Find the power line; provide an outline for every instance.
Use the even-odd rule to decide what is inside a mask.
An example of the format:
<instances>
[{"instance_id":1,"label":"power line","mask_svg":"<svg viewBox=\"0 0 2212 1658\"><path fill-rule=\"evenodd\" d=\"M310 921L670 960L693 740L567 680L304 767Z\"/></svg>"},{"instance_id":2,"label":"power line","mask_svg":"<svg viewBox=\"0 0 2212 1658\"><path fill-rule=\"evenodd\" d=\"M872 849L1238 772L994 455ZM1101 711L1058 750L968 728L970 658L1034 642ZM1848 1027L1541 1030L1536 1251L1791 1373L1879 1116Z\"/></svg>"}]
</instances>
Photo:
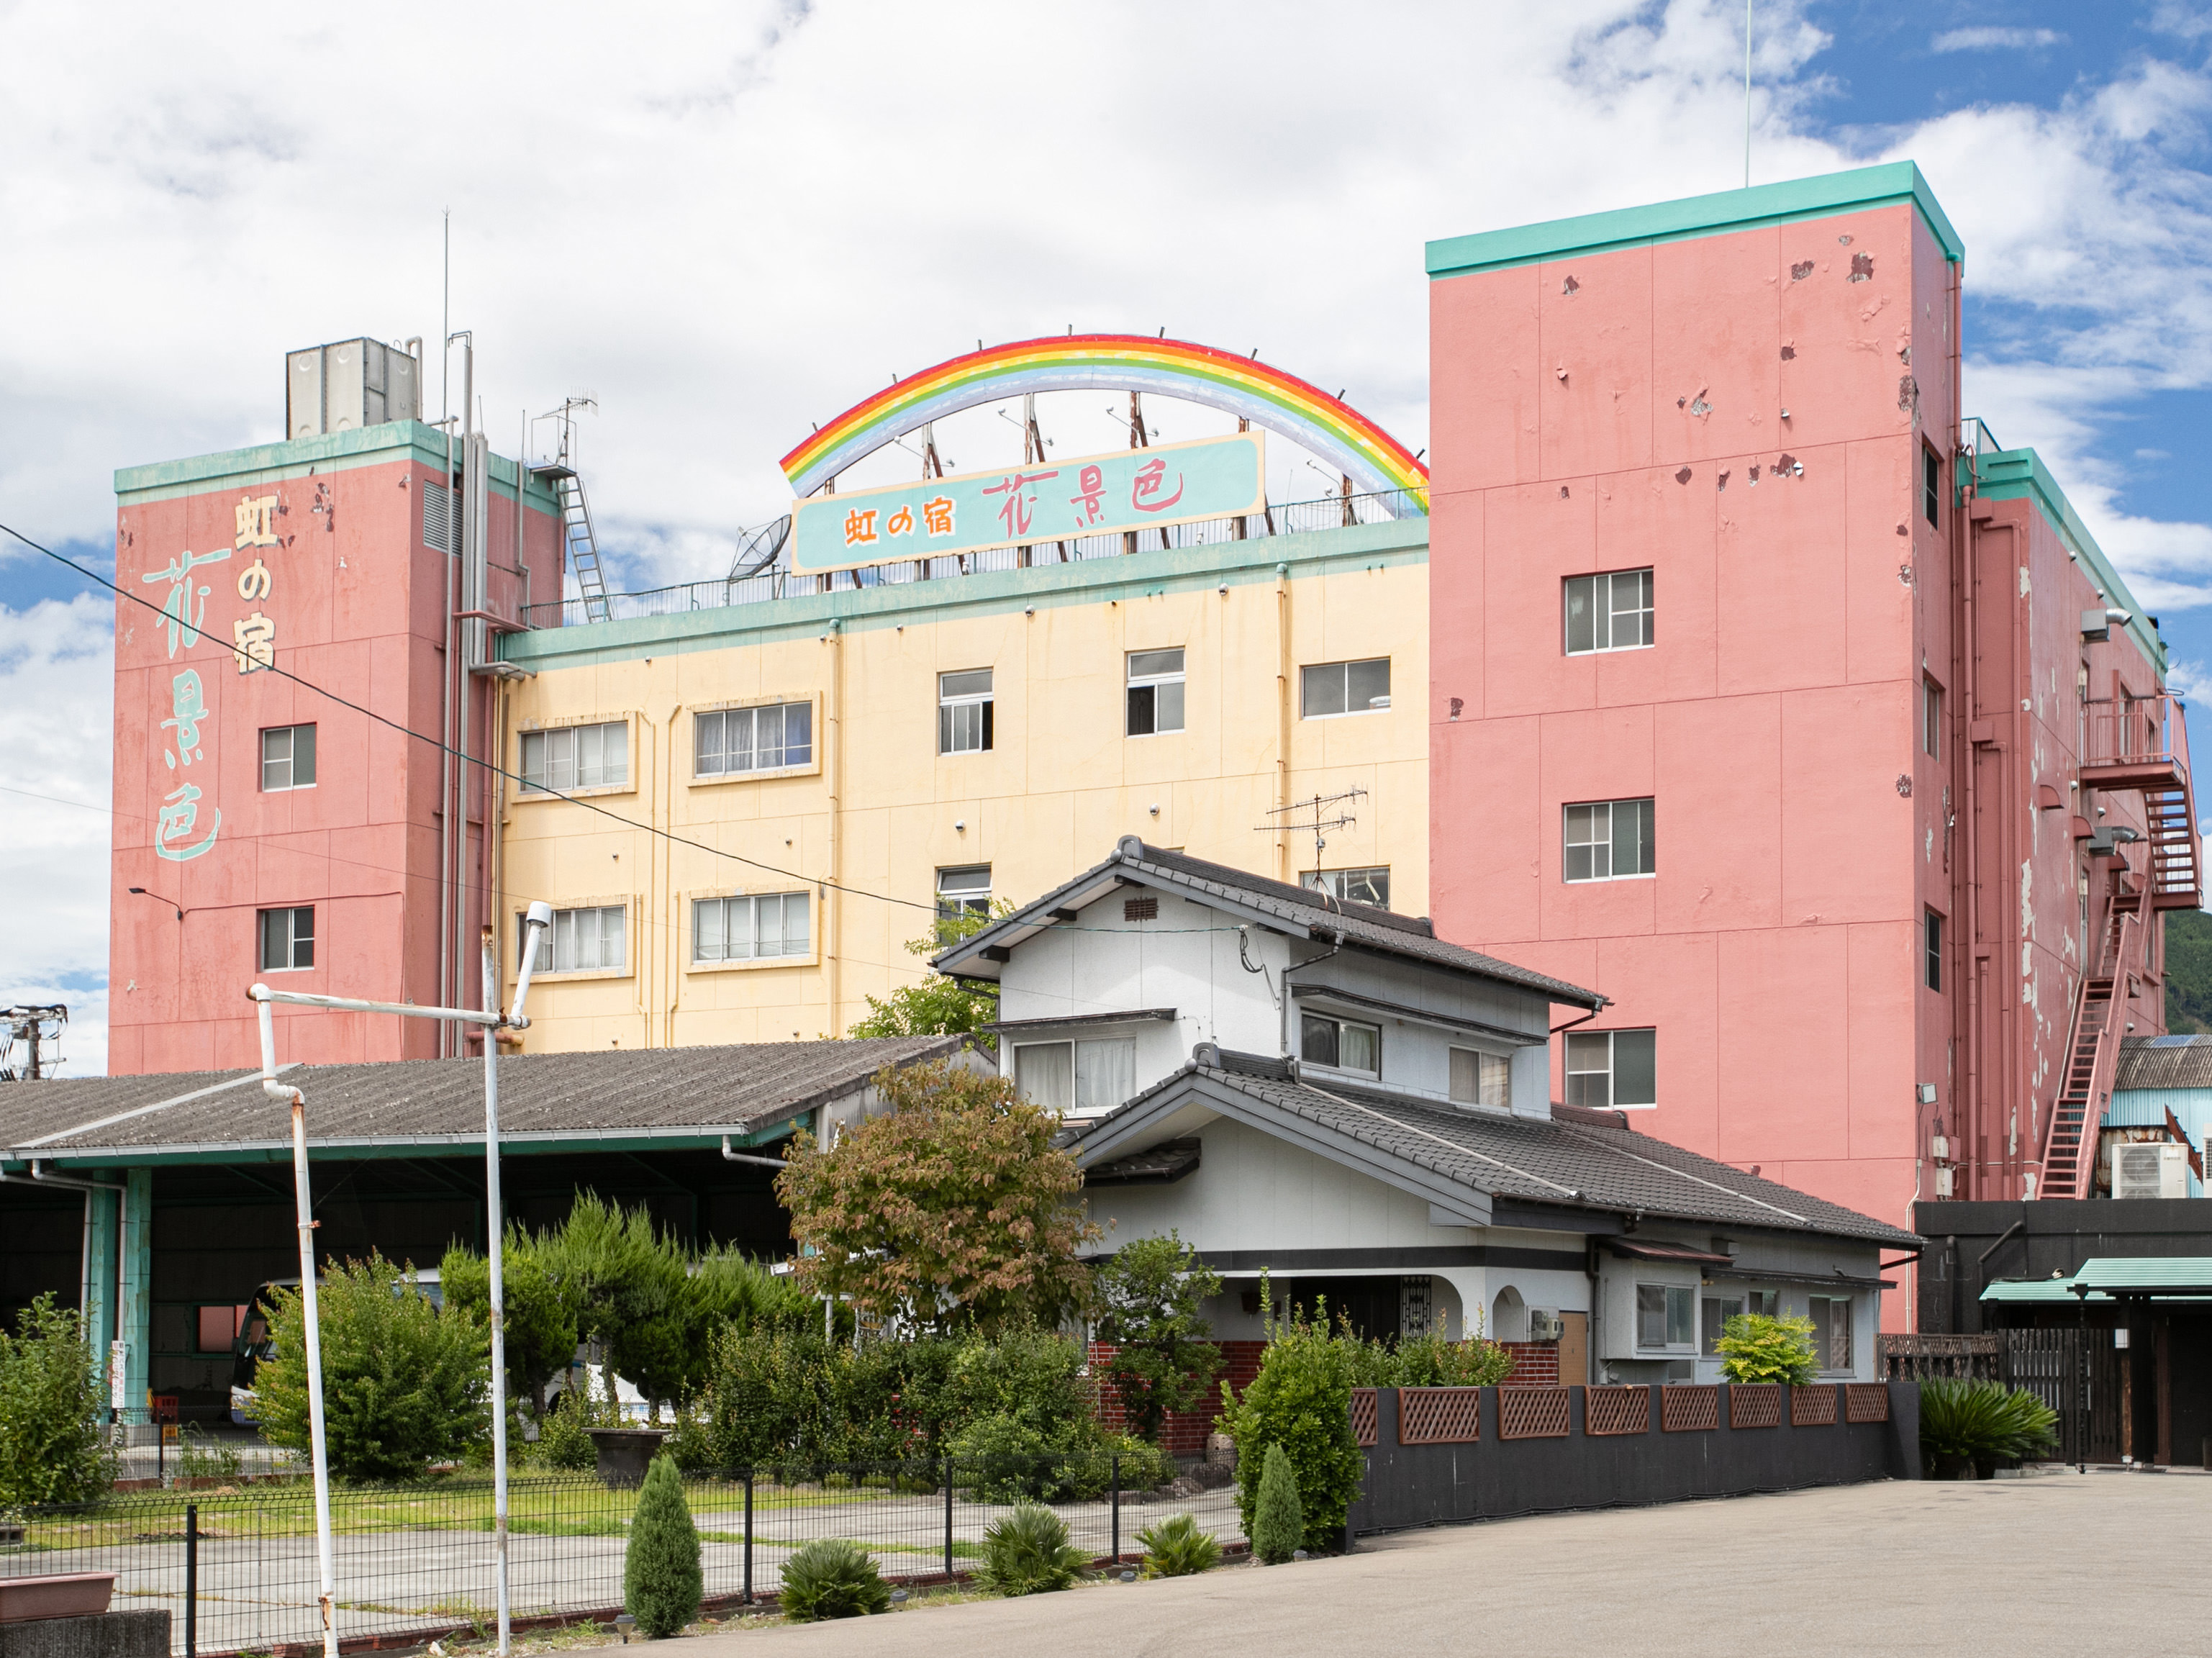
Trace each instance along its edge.
<instances>
[{"instance_id":1,"label":"power line","mask_svg":"<svg viewBox=\"0 0 2212 1658\"><path fill-rule=\"evenodd\" d=\"M812 877L707 845L648 823L641 823L593 802L546 786L531 784L493 762L462 751L355 702L319 684L270 662L256 670L276 674L345 708L466 764L477 766L534 794L545 795L574 804L628 828L656 835L672 845L686 847L805 884L901 907L936 912L936 905L852 888L823 878ZM3 522L1 531L122 598L166 619L167 613L149 600L123 588L75 561L38 543Z\"/></svg>"}]
</instances>

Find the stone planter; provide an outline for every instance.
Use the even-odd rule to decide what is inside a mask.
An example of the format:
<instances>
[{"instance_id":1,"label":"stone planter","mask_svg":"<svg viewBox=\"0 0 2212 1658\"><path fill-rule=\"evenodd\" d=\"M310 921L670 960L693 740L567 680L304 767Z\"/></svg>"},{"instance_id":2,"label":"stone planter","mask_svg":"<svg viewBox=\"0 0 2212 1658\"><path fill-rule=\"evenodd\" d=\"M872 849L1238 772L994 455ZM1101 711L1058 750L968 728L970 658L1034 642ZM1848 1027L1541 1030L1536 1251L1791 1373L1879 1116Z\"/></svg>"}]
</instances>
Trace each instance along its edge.
<instances>
[{"instance_id":1,"label":"stone planter","mask_svg":"<svg viewBox=\"0 0 2212 1658\"><path fill-rule=\"evenodd\" d=\"M590 1428L586 1430L594 1444L598 1474L609 1487L634 1487L641 1484L650 1462L670 1434L671 1430L627 1428Z\"/></svg>"},{"instance_id":2,"label":"stone planter","mask_svg":"<svg viewBox=\"0 0 2212 1658\"><path fill-rule=\"evenodd\" d=\"M0 1623L103 1614L109 1607L115 1574L93 1572L0 1579Z\"/></svg>"}]
</instances>

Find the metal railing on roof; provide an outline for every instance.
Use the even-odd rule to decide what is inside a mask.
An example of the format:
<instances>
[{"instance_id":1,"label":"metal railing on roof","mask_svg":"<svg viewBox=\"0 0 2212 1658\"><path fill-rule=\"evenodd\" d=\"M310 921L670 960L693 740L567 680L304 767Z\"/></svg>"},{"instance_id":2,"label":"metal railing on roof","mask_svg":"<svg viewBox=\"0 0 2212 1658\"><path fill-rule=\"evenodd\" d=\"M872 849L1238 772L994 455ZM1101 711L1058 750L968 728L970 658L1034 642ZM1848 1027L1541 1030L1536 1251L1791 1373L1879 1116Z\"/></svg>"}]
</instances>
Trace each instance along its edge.
<instances>
[{"instance_id":1,"label":"metal railing on roof","mask_svg":"<svg viewBox=\"0 0 2212 1658\"><path fill-rule=\"evenodd\" d=\"M775 568L755 574L696 581L635 592L607 594L604 600L574 598L525 607L520 616L526 628L574 627L590 622L651 617L738 606L838 591L848 591L1125 556L1130 552L1206 545L1382 523L1426 514L1426 501L1411 491L1394 490L1271 504L1262 513L1133 531L999 547L924 561L911 560L817 575Z\"/></svg>"}]
</instances>

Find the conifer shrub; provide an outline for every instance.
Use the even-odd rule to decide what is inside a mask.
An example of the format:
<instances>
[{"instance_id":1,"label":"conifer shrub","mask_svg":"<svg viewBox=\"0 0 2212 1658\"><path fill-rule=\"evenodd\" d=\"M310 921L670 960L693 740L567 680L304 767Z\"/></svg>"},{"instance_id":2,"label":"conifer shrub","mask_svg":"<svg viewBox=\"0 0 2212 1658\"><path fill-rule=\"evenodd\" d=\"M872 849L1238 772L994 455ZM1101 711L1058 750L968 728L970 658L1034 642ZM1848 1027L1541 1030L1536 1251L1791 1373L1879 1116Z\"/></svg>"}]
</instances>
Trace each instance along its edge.
<instances>
[{"instance_id":1,"label":"conifer shrub","mask_svg":"<svg viewBox=\"0 0 2212 1658\"><path fill-rule=\"evenodd\" d=\"M1289 1456L1279 1443L1270 1443L1265 1457L1251 1529L1254 1552L1267 1564L1287 1563L1304 1543L1305 1527L1297 1478Z\"/></svg>"},{"instance_id":2,"label":"conifer shrub","mask_svg":"<svg viewBox=\"0 0 2212 1658\"><path fill-rule=\"evenodd\" d=\"M678 1633L697 1618L703 1592L700 1540L684 1496L678 1469L673 1459L662 1455L653 1461L641 1486L629 1530L624 1560L624 1604L642 1632L656 1639Z\"/></svg>"},{"instance_id":3,"label":"conifer shrub","mask_svg":"<svg viewBox=\"0 0 2212 1658\"><path fill-rule=\"evenodd\" d=\"M978 1582L1000 1594L1012 1596L1068 1589L1087 1564L1087 1557L1070 1542L1066 1527L1059 1515L1042 1505L1025 1502L985 1528L982 1561L975 1574Z\"/></svg>"},{"instance_id":4,"label":"conifer shrub","mask_svg":"<svg viewBox=\"0 0 2212 1658\"><path fill-rule=\"evenodd\" d=\"M889 1609L890 1591L881 1577L877 1563L859 1543L847 1540L821 1539L805 1545L788 1558L782 1568L781 1604L787 1617L797 1623L880 1613Z\"/></svg>"},{"instance_id":5,"label":"conifer shrub","mask_svg":"<svg viewBox=\"0 0 2212 1658\"><path fill-rule=\"evenodd\" d=\"M1194 1515L1186 1512L1139 1530L1136 1539L1146 1552L1141 1574L1148 1579L1199 1574L1216 1567L1221 1559L1220 1542L1201 1527Z\"/></svg>"}]
</instances>

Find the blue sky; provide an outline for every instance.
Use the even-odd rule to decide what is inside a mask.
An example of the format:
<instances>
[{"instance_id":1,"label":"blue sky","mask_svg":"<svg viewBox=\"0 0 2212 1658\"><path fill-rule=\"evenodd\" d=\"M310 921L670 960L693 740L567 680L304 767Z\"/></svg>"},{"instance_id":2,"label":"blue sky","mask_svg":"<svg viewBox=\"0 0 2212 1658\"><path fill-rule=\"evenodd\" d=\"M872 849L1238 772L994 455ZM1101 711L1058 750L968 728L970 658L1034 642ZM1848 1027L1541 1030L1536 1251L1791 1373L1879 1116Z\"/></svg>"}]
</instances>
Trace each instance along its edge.
<instances>
[{"instance_id":1,"label":"blue sky","mask_svg":"<svg viewBox=\"0 0 2212 1658\"><path fill-rule=\"evenodd\" d=\"M438 334L443 210L453 210L453 325L476 331L478 385L495 434L579 391L597 396L580 455L617 578L635 587L721 574L740 531L784 510L777 458L808 428L904 372L993 340L1088 328L1154 331L1246 349L1350 398L1417 448L1427 442L1425 240L1728 188L1741 178L1742 0L1455 0L1345 12L1326 0L1158 8L1129 0L1044 9L1017 0L958 0L927 10L851 0L671 0L642 12L544 0L525 32L504 11L398 1L372 19L239 0L222 31L176 8L131 9L93 54L70 8L0 5L0 313L38 323L0 331L0 519L106 569L115 467L273 441L282 432L283 353L320 340ZM1965 0L1757 0L1755 182L1910 155L1920 162L1967 243L1967 400L2004 441L2038 447L2173 645L2178 685L2212 687L2212 502L2196 459L2212 434L2212 4L1972 4ZM75 1053L96 1069L104 1049L109 607L63 571L0 547L0 695L40 716L0 726L0 784L85 804L58 806L0 793L20 909L0 944L0 1001L70 993ZM971 467L1017 453L1014 431L986 410L938 435ZM1078 398L1048 416L1063 449L1111 441L1103 411ZM459 62L493 65L458 103L422 54L433 37ZM377 87L374 119L343 89Z\"/></svg>"}]
</instances>

